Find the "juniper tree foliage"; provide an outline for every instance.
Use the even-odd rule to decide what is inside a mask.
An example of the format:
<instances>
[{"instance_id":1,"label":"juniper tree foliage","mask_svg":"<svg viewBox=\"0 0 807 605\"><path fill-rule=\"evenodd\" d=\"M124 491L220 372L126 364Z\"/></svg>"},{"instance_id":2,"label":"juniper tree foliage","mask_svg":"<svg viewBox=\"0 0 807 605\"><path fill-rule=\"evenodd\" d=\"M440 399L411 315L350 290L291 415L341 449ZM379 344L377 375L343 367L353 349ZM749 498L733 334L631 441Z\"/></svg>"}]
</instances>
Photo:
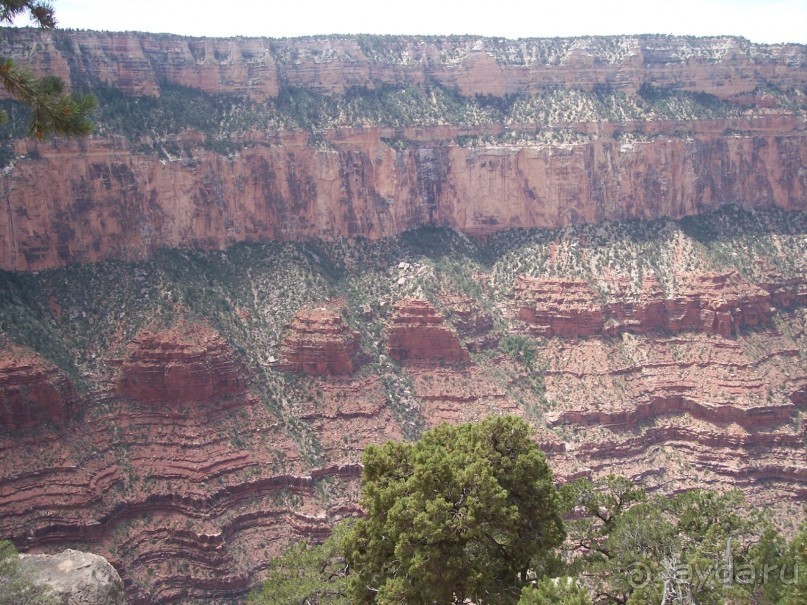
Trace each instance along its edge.
<instances>
[{"instance_id":1,"label":"juniper tree foliage","mask_svg":"<svg viewBox=\"0 0 807 605\"><path fill-rule=\"evenodd\" d=\"M347 567L343 555L343 543L352 526L352 522L348 520L341 523L335 528L331 536L322 544L310 546L303 542L296 543L282 556L274 559L270 562L266 580L261 588L250 595L247 601L249 605L350 605L347 593Z\"/></svg>"},{"instance_id":2,"label":"juniper tree foliage","mask_svg":"<svg viewBox=\"0 0 807 605\"><path fill-rule=\"evenodd\" d=\"M563 577L553 579L546 577L531 586L524 587L518 605L591 605L591 601L585 589L579 586L573 578Z\"/></svg>"},{"instance_id":3,"label":"juniper tree foliage","mask_svg":"<svg viewBox=\"0 0 807 605\"><path fill-rule=\"evenodd\" d=\"M494 417L475 424L454 426L442 425L424 434L420 441L411 444L392 442L365 450L362 480L362 504L368 516L359 521L346 543L350 590L353 603L416 604L449 603L506 604L517 603L529 571L541 570L551 551L562 543L565 535L559 511L559 500L545 456L531 440L531 429L523 420L513 417Z\"/></svg>"},{"instance_id":4,"label":"juniper tree foliage","mask_svg":"<svg viewBox=\"0 0 807 605\"><path fill-rule=\"evenodd\" d=\"M802 605L807 602L807 522L802 524L800 529L790 545L790 553L792 564L788 579L789 581L781 601L782 605Z\"/></svg>"},{"instance_id":5,"label":"juniper tree foliage","mask_svg":"<svg viewBox=\"0 0 807 605\"><path fill-rule=\"evenodd\" d=\"M624 477L611 476L594 482L583 479L563 487L563 495L575 512L567 527L570 547L576 552L569 571L583 579L596 605L643 605L647 603L697 605L792 605L782 598L794 573L793 558L785 540L777 531L763 510L751 508L739 492L718 493L705 490L696 490L672 496L648 496Z\"/></svg>"},{"instance_id":6,"label":"juniper tree foliage","mask_svg":"<svg viewBox=\"0 0 807 605\"><path fill-rule=\"evenodd\" d=\"M10 58L0 58L0 82L11 96L27 105L32 110L28 126L28 134L38 139L53 135L65 137L75 137L86 136L92 132L93 125L90 116L96 105L96 99L91 95L65 94L65 85L59 78L52 76L37 77L27 70L16 65ZM56 25L53 7L50 3L39 0L1 0L0 5L0 23L12 24L15 18L27 13L33 22L44 28L53 29ZM7 115L0 109L0 123L7 122Z\"/></svg>"}]
</instances>

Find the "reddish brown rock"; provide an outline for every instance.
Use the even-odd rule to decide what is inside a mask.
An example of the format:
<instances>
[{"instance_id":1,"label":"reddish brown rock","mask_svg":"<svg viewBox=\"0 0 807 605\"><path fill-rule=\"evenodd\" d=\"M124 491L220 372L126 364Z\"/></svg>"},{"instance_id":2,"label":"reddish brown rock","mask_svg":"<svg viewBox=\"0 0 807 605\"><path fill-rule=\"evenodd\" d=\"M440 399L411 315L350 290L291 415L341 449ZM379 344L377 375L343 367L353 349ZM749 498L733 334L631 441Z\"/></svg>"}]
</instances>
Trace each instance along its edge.
<instances>
[{"instance_id":1,"label":"reddish brown rock","mask_svg":"<svg viewBox=\"0 0 807 605\"><path fill-rule=\"evenodd\" d=\"M429 425L434 426L443 423L477 422L492 414L511 414L523 416L523 412L511 397L475 365L468 365L442 368L416 367L407 368L416 395L423 403L423 413Z\"/></svg>"},{"instance_id":2,"label":"reddish brown rock","mask_svg":"<svg viewBox=\"0 0 807 605\"><path fill-rule=\"evenodd\" d=\"M772 306L782 309L789 309L796 306L803 306L807 305L807 281L802 278L793 278L785 279L779 275L769 276L769 278L759 286L770 293Z\"/></svg>"},{"instance_id":3,"label":"reddish brown rock","mask_svg":"<svg viewBox=\"0 0 807 605\"><path fill-rule=\"evenodd\" d=\"M324 307L316 309L304 309L297 312L288 327L280 349L281 367L295 371L300 371L310 375L324 376L339 374L349 374L353 372L359 350L359 334L348 327L340 313L332 309Z\"/></svg>"},{"instance_id":4,"label":"reddish brown rock","mask_svg":"<svg viewBox=\"0 0 807 605\"><path fill-rule=\"evenodd\" d=\"M345 465L358 465L361 461L364 448L371 444L380 444L388 440L403 440L403 433L390 409L382 384L377 376L359 378L331 377L315 380L308 386L308 396L300 405L298 417L310 424L324 450L332 461Z\"/></svg>"},{"instance_id":5,"label":"reddish brown rock","mask_svg":"<svg viewBox=\"0 0 807 605\"><path fill-rule=\"evenodd\" d=\"M158 332L146 331L135 338L130 348L129 357L122 364L117 382L118 394L143 403L184 403L209 401L215 398L244 392L247 384L247 378L244 367L231 347L212 329L204 325L183 323L171 329Z\"/></svg>"},{"instance_id":6,"label":"reddish brown rock","mask_svg":"<svg viewBox=\"0 0 807 605\"><path fill-rule=\"evenodd\" d=\"M558 121L547 128L584 134L579 143L459 146L457 137L495 136L507 131L535 132L535 123L325 129L314 144L303 130L256 131L231 135L240 152L228 157L210 151L201 132L188 131L170 136L165 146L183 150L183 157L165 158L142 150L153 143L112 137L69 142L15 141L16 158L0 175L7 211L0 214L0 269L37 270L110 258L144 259L168 247L219 249L239 242L363 236L376 239L428 224L483 235L509 228L560 227L583 222L685 216L714 210L730 199L752 208L805 209L807 197L801 170L807 162L807 139L802 119L785 108L766 108L763 98L753 112L724 119L656 119L601 122L582 117ZM757 46L738 39L624 38L613 48L600 39L506 41L486 39L403 40L380 56L364 40L350 37L288 40L244 39L224 40L118 33L9 31L0 40L2 55L21 59L33 69L84 82L101 82L134 95L158 95L165 82L208 92L248 96L260 102L277 96L281 85L337 94L356 86L376 87L434 81L467 95L532 93L551 88L593 89L600 85L632 93L644 84L747 100L758 89L772 84L789 91L807 82L805 51L800 45ZM633 131L647 141L624 144L614 136ZM383 143L391 138L410 141L408 148L398 151Z\"/></svg>"},{"instance_id":7,"label":"reddish brown rock","mask_svg":"<svg viewBox=\"0 0 807 605\"><path fill-rule=\"evenodd\" d=\"M804 66L805 47L796 44L756 45L741 38L719 37L696 39L681 37L627 36L618 38L537 39L512 40L470 37L437 39L403 38L395 41L363 40L349 36L274 40L263 38L216 39L118 32L55 32L27 29L6 32L3 41L2 55L24 60L40 72L54 73L67 80L92 76L129 94L157 95L163 82L198 88L210 93L238 93L261 101L278 95L279 83L340 94L352 86L380 87L386 84L416 84L431 79L464 95L489 94L498 96L547 88L565 87L591 90L600 85L634 93L645 80L656 86L706 92L719 97L760 102L753 94L764 81L781 87L807 84L807 70Z\"/></svg>"},{"instance_id":8,"label":"reddish brown rock","mask_svg":"<svg viewBox=\"0 0 807 605\"><path fill-rule=\"evenodd\" d=\"M15 345L5 344L0 351L0 426L10 430L30 428L48 423L63 424L75 413L79 397L71 380L55 366L47 362L38 355Z\"/></svg>"},{"instance_id":9,"label":"reddish brown rock","mask_svg":"<svg viewBox=\"0 0 807 605\"><path fill-rule=\"evenodd\" d=\"M726 138L719 133L699 136L691 143L676 137L658 137L629 151L607 136L574 146L436 147L434 141L468 132L454 127L395 129L360 129L349 137L342 131L325 133L335 151L326 153L309 146L304 132L280 133L271 147L258 140L230 159L202 147L200 137L189 132L176 144L192 150L193 161L162 161L158 156L140 153L123 139L94 139L77 142L17 143L18 154L36 147L39 159L21 159L0 175L0 182L7 192L8 211L0 215L0 269L40 270L75 262L92 262L108 258L143 259L166 247L219 249L239 242L363 236L376 239L432 223L479 236L509 228L558 227L583 222L684 216L717 209L724 199L747 200L746 206L804 210L807 197L799 171L807 162L807 137L791 135L790 125L756 137ZM423 147L397 151L382 143L381 137L419 136ZM423 194L424 179L439 179L440 185ZM352 175L346 190L343 175ZM47 178L56 172L65 178Z\"/></svg>"},{"instance_id":10,"label":"reddish brown rock","mask_svg":"<svg viewBox=\"0 0 807 605\"><path fill-rule=\"evenodd\" d=\"M667 299L655 278L645 278L640 296L631 299L623 298L605 304L586 282L581 281L519 277L514 287L513 297L517 308L517 317L528 324L531 334L543 336L580 337L604 334L612 336L623 332L642 333L661 330L673 332L696 331L728 337L735 336L740 329L769 324L773 313L771 292L742 279L736 271L721 274L684 275L679 278L679 294ZM777 298L783 303L791 300L783 294Z\"/></svg>"},{"instance_id":11,"label":"reddish brown rock","mask_svg":"<svg viewBox=\"0 0 807 605\"><path fill-rule=\"evenodd\" d=\"M462 363L470 360L470 355L456 335L428 301L416 299L406 299L397 303L387 331L388 342L387 346L390 357L401 362L412 361L456 363Z\"/></svg>"},{"instance_id":12,"label":"reddish brown rock","mask_svg":"<svg viewBox=\"0 0 807 605\"><path fill-rule=\"evenodd\" d=\"M594 292L587 282L577 280L543 279L519 277L514 287L515 299L526 302L518 309L518 318L530 324L532 333L542 336L557 336L574 338L584 336L591 336L602 332L604 325L603 311Z\"/></svg>"},{"instance_id":13,"label":"reddish brown rock","mask_svg":"<svg viewBox=\"0 0 807 605\"><path fill-rule=\"evenodd\" d=\"M714 274L689 276L680 288L680 293L687 301L683 310L679 299L668 302L668 314L667 329L672 331L694 329L727 337L735 335L739 329L761 325L769 322L772 316L771 295L767 291L744 280L735 271L723 274ZM694 316L698 317L696 323L690 324ZM694 308L699 312L695 316Z\"/></svg>"}]
</instances>

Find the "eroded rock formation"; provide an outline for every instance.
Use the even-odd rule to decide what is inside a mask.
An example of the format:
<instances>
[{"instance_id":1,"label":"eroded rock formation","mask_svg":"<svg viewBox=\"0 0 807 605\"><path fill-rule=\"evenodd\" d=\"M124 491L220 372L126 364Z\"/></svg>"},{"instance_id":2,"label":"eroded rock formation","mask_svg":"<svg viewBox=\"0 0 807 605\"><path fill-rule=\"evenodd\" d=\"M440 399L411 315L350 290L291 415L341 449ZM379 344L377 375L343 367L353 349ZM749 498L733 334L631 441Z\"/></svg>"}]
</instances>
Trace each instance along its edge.
<instances>
[{"instance_id":1,"label":"eroded rock formation","mask_svg":"<svg viewBox=\"0 0 807 605\"><path fill-rule=\"evenodd\" d=\"M511 228L554 227L607 220L678 218L737 202L756 208L804 209L806 185L802 167L807 161L804 119L792 100L759 91L776 88L787 94L807 82L807 51L800 45L762 46L731 38L700 39L656 37L510 41L465 38L438 41L404 37L397 41L358 37L288 40L222 40L91 32L40 32L29 30L6 33L3 55L20 58L35 69L122 94L157 97L174 85L217 96L234 109L255 100L282 112L294 94L329 95L432 85L458 91L468 99L484 95L522 95L526 106L514 113L476 118L442 107L409 123L400 115L385 116L383 106L346 124L333 115L314 125L296 123L297 113L274 115L241 128L178 125L166 132L115 130L133 119L126 111L98 125L104 135L82 142L14 143L15 159L0 178L6 212L0 212L0 268L15 270L36 270L109 258L144 259L167 247L220 249L239 242L364 236L379 239L430 223L480 235ZM644 100L612 112L595 95L604 90ZM666 94L707 95L683 98L678 109L653 105ZM530 105L530 95L562 94L570 94ZM690 108L694 97L709 101L700 111Z\"/></svg>"},{"instance_id":2,"label":"eroded rock formation","mask_svg":"<svg viewBox=\"0 0 807 605\"><path fill-rule=\"evenodd\" d=\"M614 335L624 332L643 333L662 330L671 332L696 331L731 337L741 329L767 324L772 317L774 300L784 307L791 306L793 297L787 293L799 287L795 284L769 285L775 296L770 291L743 280L736 272L723 274L682 274L676 295L666 296L654 277L645 278L642 291L635 298L626 296L611 302L602 299L585 280L539 279L520 277L514 288L518 318L527 323L531 333L541 336L582 337L605 334Z\"/></svg>"},{"instance_id":3,"label":"eroded rock formation","mask_svg":"<svg viewBox=\"0 0 807 605\"><path fill-rule=\"evenodd\" d=\"M67 421L78 409L78 395L72 381L54 365L48 363L40 356L33 352L4 342L0 359L0 427L10 430L30 428L50 423L60 425Z\"/></svg>"},{"instance_id":4,"label":"eroded rock formation","mask_svg":"<svg viewBox=\"0 0 807 605\"><path fill-rule=\"evenodd\" d=\"M244 368L234 352L215 331L204 325L181 323L173 328L157 332L144 332L135 338L130 349L130 355L122 364L118 380L118 394L142 403L164 404L208 401L218 397L243 393L247 382Z\"/></svg>"},{"instance_id":5,"label":"eroded rock formation","mask_svg":"<svg viewBox=\"0 0 807 605\"><path fill-rule=\"evenodd\" d=\"M276 97L282 82L294 87L316 89L338 93L355 86L379 87L386 84L421 83L428 77L467 96L476 94L502 96L546 86L593 88L599 84L634 92L647 80L660 87L669 86L752 102L759 78L778 85L807 83L803 45L757 45L740 38L720 37L699 39L664 36L520 40L488 39L469 36L436 40L432 38L352 36L273 40L256 38L221 39L108 32L42 32L30 29L4 36L2 54L21 59L70 81L91 73L102 82L133 95L157 95L164 81L213 93L225 92L247 94L259 100Z\"/></svg>"},{"instance_id":6,"label":"eroded rock formation","mask_svg":"<svg viewBox=\"0 0 807 605\"><path fill-rule=\"evenodd\" d=\"M438 313L428 300L406 299L396 304L387 336L388 340L387 346L390 357L401 362L459 363L466 362L470 359L469 353L459 340L457 336Z\"/></svg>"},{"instance_id":7,"label":"eroded rock formation","mask_svg":"<svg viewBox=\"0 0 807 605\"><path fill-rule=\"evenodd\" d=\"M283 367L311 375L351 374L354 370L359 350L359 334L349 328L338 311L325 307L314 309L307 309L298 311L289 326L281 348L281 358Z\"/></svg>"},{"instance_id":8,"label":"eroded rock formation","mask_svg":"<svg viewBox=\"0 0 807 605\"><path fill-rule=\"evenodd\" d=\"M368 444L416 436L428 426L511 412L531 421L560 481L620 471L654 491L740 487L755 503L784 510L807 497L805 435L807 316L805 195L807 154L802 90L807 80L805 46L756 46L742 40L653 37L511 42L470 38L381 40L363 37L292 40L219 40L131 34L21 31L2 36L0 52L121 101L153 104L167 95L224 111L211 129L202 120L159 129L120 126L126 109L100 118L98 136L82 141L9 142L12 158L0 177L0 268L22 271L73 267L20 275L1 272L0 329L11 342L0 354L0 534L34 553L78 545L103 554L119 568L132 605L238 599L261 579L268 561L296 539L320 540L339 519L356 514L361 453ZM397 115L326 110L395 91L422 93L428 87L433 103L409 122ZM295 94L322 104L321 122L307 123L294 115ZM731 201L745 208L690 222L665 220L708 212ZM51 343L58 345L64 368L43 361ZM553 231L507 233L519 227L559 228ZM413 238L398 233L428 224ZM403 97L407 113L420 97Z\"/></svg>"}]
</instances>

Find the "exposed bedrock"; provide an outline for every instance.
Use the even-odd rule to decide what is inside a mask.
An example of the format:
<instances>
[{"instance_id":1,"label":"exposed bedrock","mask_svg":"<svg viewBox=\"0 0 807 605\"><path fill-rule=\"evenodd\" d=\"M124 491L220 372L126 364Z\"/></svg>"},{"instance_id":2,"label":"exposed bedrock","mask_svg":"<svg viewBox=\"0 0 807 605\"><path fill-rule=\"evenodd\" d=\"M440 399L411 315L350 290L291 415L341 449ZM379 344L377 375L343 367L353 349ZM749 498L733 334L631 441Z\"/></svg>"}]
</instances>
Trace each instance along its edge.
<instances>
[{"instance_id":1,"label":"exposed bedrock","mask_svg":"<svg viewBox=\"0 0 807 605\"><path fill-rule=\"evenodd\" d=\"M72 381L60 370L35 353L17 346L5 343L0 354L0 427L10 430L31 428L49 423L59 425L63 424L78 410L79 398Z\"/></svg>"},{"instance_id":2,"label":"exposed bedrock","mask_svg":"<svg viewBox=\"0 0 807 605\"><path fill-rule=\"evenodd\" d=\"M462 363L471 360L468 351L460 341L456 333L446 323L444 319L427 300L413 299L405 299L396 304L387 334L388 342L387 347L391 358L403 362L424 362L433 364L446 363Z\"/></svg>"},{"instance_id":3,"label":"exposed bedrock","mask_svg":"<svg viewBox=\"0 0 807 605\"><path fill-rule=\"evenodd\" d=\"M246 94L260 101L277 96L281 84L338 93L355 86L379 87L391 84L416 84L431 79L464 95L505 95L548 87L592 88L603 86L634 92L645 82L684 90L701 91L724 98L751 99L760 79L779 85L804 85L807 81L804 45L757 45L740 38L718 37L697 39L666 36L631 36L595 38L510 40L469 36L445 38L351 36L289 39L243 38L221 39L135 33L42 31L27 29L4 34L2 54L23 60L70 82L92 75L108 86L117 87L133 95L158 95L164 81L210 92Z\"/></svg>"},{"instance_id":4,"label":"exposed bedrock","mask_svg":"<svg viewBox=\"0 0 807 605\"><path fill-rule=\"evenodd\" d=\"M539 336L584 337L596 335L616 335L623 332L642 333L653 331L696 331L728 337L736 335L739 330L768 324L777 304L785 309L801 299L799 292L804 284L797 283L769 284L764 288L745 281L735 271L723 274L689 274L679 277L676 294L667 296L653 276L645 278L641 292L636 296L622 296L614 300L603 300L585 280L543 279L520 277L514 289L514 297L518 318L526 322L531 333Z\"/></svg>"},{"instance_id":5,"label":"exposed bedrock","mask_svg":"<svg viewBox=\"0 0 807 605\"><path fill-rule=\"evenodd\" d=\"M118 378L118 394L139 402L156 404L198 402L206 401L222 396L244 393L248 382L245 369L235 353L217 333L204 325L180 323L172 329L158 332L147 331L137 336L130 347L129 357L123 361Z\"/></svg>"},{"instance_id":6,"label":"exposed bedrock","mask_svg":"<svg viewBox=\"0 0 807 605\"><path fill-rule=\"evenodd\" d=\"M191 160L165 161L154 155L139 154L121 138L39 144L37 159L22 159L0 176L5 211L0 213L0 269L39 270L75 262L92 262L107 258L143 259L166 247L218 249L243 241L288 240L345 236L385 237L429 223L479 235L517 227L558 227L583 222L684 216L704 212L732 201L753 208L805 209L807 141L803 134L779 136L660 138L626 147L608 138L573 145L459 147L437 141L418 143L416 149L394 150L381 142L382 131L369 129L345 143L335 140L332 152L309 147L305 133L284 134L281 145L255 144L231 159L197 147ZM21 153L30 144L21 142Z\"/></svg>"},{"instance_id":7,"label":"exposed bedrock","mask_svg":"<svg viewBox=\"0 0 807 605\"><path fill-rule=\"evenodd\" d=\"M360 360L359 351L359 335L346 324L339 311L324 306L314 309L304 309L297 312L288 327L280 349L281 367L311 375L325 376L330 375L351 374Z\"/></svg>"}]
</instances>

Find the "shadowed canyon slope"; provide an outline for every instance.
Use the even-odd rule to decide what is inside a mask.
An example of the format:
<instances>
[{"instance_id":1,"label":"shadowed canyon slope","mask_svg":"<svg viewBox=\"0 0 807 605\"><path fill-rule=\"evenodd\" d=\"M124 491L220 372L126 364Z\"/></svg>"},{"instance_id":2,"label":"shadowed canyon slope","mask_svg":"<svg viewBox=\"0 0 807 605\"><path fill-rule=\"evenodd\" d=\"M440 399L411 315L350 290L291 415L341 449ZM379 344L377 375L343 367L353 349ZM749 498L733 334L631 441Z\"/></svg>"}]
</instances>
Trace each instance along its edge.
<instances>
[{"instance_id":1,"label":"shadowed canyon slope","mask_svg":"<svg viewBox=\"0 0 807 605\"><path fill-rule=\"evenodd\" d=\"M0 534L27 552L55 552L67 547L98 552L114 563L131 604L236 602L260 580L269 560L296 539L320 540L343 517L356 515L362 449L389 439L414 439L430 426L514 413L530 421L559 481L620 471L654 491L736 487L791 529L807 496L807 147L805 139L807 49L799 45L763 46L732 38L699 39L655 37L509 41L471 38L190 39L172 36L20 30L4 32L0 50L99 96L98 134L80 142L35 143L18 138L25 116L19 105L2 100L13 120L3 131L0 230Z\"/></svg>"},{"instance_id":2,"label":"shadowed canyon slope","mask_svg":"<svg viewBox=\"0 0 807 605\"><path fill-rule=\"evenodd\" d=\"M557 227L584 222L687 216L732 203L755 208L805 209L805 96L807 49L799 45L764 46L733 38L636 37L529 40L345 37L286 40L250 39L214 40L138 34L17 30L4 33L0 51L43 71L51 71L99 97L98 136L82 143L31 143L13 139L23 121L17 106L18 128L7 128L0 219L0 267L11 270L35 270L108 258L145 259L162 247L220 249L238 242L364 236L377 239L424 225L449 227L474 235L516 227Z\"/></svg>"}]
</instances>

